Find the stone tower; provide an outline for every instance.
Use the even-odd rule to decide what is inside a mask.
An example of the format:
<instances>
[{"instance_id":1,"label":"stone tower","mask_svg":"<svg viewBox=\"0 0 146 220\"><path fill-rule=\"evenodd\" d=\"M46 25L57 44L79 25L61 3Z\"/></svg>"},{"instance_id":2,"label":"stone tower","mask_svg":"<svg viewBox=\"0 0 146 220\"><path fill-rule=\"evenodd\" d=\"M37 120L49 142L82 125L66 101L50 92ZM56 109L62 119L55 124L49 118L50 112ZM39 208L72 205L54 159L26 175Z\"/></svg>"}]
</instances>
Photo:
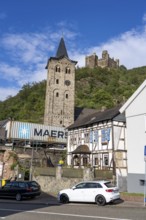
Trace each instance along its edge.
<instances>
[{"instance_id":1,"label":"stone tower","mask_svg":"<svg viewBox=\"0 0 146 220\"><path fill-rule=\"evenodd\" d=\"M64 40L65 39L61 38L56 55L55 57L50 57L47 64L46 68L48 72L47 71L47 76L46 97L45 104L44 123L45 125L56 126L66 127L74 123L74 112L75 80L75 66L77 62L69 59Z\"/></svg>"}]
</instances>

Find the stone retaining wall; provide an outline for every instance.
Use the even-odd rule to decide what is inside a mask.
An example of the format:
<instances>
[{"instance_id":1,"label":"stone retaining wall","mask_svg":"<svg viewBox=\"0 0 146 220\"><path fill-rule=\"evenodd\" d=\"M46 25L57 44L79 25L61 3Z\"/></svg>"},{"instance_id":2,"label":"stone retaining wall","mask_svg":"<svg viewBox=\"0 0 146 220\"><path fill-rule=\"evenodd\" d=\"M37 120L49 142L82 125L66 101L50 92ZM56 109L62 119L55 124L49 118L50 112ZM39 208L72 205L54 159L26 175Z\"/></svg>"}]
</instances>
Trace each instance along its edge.
<instances>
[{"instance_id":1,"label":"stone retaining wall","mask_svg":"<svg viewBox=\"0 0 146 220\"><path fill-rule=\"evenodd\" d=\"M56 170L56 176L47 176L39 175L35 176L35 171L34 174L33 179L37 181L41 186L42 191L46 192L47 193L53 194L57 194L60 190L66 188L70 188L76 184L82 181L88 180L92 180L94 179L93 174L93 172L91 172L90 168L88 168L84 169L83 176L83 178L72 178L62 177L62 167L57 167Z\"/></svg>"}]
</instances>

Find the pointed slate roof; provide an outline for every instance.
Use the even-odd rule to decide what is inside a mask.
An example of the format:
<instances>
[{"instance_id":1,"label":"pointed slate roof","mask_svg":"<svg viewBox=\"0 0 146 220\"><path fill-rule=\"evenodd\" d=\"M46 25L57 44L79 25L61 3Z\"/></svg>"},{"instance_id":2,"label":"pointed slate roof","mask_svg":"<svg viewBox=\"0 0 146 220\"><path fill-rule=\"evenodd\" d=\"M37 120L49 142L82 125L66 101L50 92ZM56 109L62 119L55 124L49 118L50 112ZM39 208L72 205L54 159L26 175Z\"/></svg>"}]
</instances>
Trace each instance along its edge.
<instances>
[{"instance_id":1,"label":"pointed slate roof","mask_svg":"<svg viewBox=\"0 0 146 220\"><path fill-rule=\"evenodd\" d=\"M57 60L61 59L65 57L76 65L77 63L78 62L70 59L69 59L67 51L63 37L62 37L59 44L56 55L55 57L50 57L48 60L47 64L45 68L48 69L49 61L53 60Z\"/></svg>"},{"instance_id":2,"label":"pointed slate roof","mask_svg":"<svg viewBox=\"0 0 146 220\"><path fill-rule=\"evenodd\" d=\"M68 55L66 48L65 43L63 38L61 38L58 48L56 55L57 58L64 57L64 56L68 58L69 58Z\"/></svg>"}]
</instances>

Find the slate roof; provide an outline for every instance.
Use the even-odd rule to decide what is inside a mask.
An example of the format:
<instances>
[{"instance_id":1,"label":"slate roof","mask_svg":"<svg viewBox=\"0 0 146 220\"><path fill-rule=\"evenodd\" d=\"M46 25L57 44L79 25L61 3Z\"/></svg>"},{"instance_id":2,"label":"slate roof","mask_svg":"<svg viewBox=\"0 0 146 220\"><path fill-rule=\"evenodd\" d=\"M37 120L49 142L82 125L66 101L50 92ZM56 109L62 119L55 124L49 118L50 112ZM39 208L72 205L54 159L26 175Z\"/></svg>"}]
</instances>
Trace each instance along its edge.
<instances>
[{"instance_id":1,"label":"slate roof","mask_svg":"<svg viewBox=\"0 0 146 220\"><path fill-rule=\"evenodd\" d=\"M69 58L68 55L66 48L65 43L63 38L61 38L58 48L56 55L56 58L64 57L64 56L68 58Z\"/></svg>"},{"instance_id":2,"label":"slate roof","mask_svg":"<svg viewBox=\"0 0 146 220\"><path fill-rule=\"evenodd\" d=\"M81 119L90 115L94 113L97 113L98 112L97 109L92 109L79 107L75 107L75 111L74 120L76 121L77 120L81 120Z\"/></svg>"},{"instance_id":3,"label":"slate roof","mask_svg":"<svg viewBox=\"0 0 146 220\"><path fill-rule=\"evenodd\" d=\"M57 51L56 56L54 57L50 57L48 60L47 64L45 68L48 69L48 65L50 60L59 60L65 57L70 61L76 64L77 64L77 61L74 61L69 59L67 51L64 40L65 39L61 38Z\"/></svg>"},{"instance_id":4,"label":"slate roof","mask_svg":"<svg viewBox=\"0 0 146 220\"><path fill-rule=\"evenodd\" d=\"M5 128L3 127L9 120L10 119L7 119L0 121L0 139L2 139L2 141L5 137Z\"/></svg>"},{"instance_id":5,"label":"slate roof","mask_svg":"<svg viewBox=\"0 0 146 220\"><path fill-rule=\"evenodd\" d=\"M4 126L10 119L6 119L1 121L0 122L0 128Z\"/></svg>"},{"instance_id":6,"label":"slate roof","mask_svg":"<svg viewBox=\"0 0 146 220\"><path fill-rule=\"evenodd\" d=\"M70 125L67 129L69 130L80 127L85 127L90 125L93 124L105 121L113 120L117 121L121 121L125 122L125 118L124 114L120 114L119 110L121 106L117 106L117 107L110 109L109 109L102 111L97 111L94 113L88 115L88 116L81 118L80 117L76 120L74 124Z\"/></svg>"}]
</instances>

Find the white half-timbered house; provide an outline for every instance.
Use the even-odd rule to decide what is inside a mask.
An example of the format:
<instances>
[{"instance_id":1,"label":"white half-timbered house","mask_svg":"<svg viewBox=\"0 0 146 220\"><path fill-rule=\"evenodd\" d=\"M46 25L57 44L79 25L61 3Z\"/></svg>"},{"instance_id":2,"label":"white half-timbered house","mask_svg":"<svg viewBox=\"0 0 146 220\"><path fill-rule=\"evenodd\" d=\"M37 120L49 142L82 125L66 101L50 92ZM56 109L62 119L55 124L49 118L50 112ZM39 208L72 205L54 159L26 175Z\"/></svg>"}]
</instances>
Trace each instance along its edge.
<instances>
[{"instance_id":1,"label":"white half-timbered house","mask_svg":"<svg viewBox=\"0 0 146 220\"><path fill-rule=\"evenodd\" d=\"M75 167L86 167L90 166L100 170L112 170L114 176L119 177L126 177L127 173L127 150L125 140L125 116L119 112L119 106L114 108L102 111L97 112L89 115L81 119L76 120L74 124L69 127L68 128L67 153L67 161L68 165Z\"/></svg>"}]
</instances>

